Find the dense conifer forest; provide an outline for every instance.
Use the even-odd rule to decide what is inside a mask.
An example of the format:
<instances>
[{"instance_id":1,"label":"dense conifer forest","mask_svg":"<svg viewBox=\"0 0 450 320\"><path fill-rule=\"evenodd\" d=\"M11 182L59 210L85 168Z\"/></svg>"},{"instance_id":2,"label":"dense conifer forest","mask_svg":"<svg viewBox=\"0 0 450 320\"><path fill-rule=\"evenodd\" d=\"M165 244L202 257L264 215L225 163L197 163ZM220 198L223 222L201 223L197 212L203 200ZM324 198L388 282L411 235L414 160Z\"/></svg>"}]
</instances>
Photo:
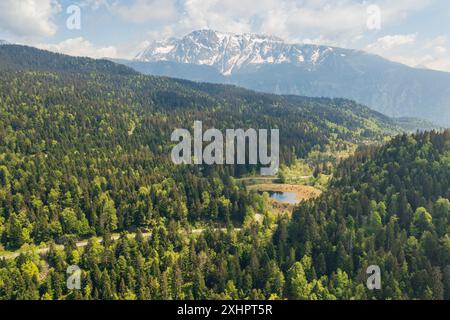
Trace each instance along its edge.
<instances>
[{"instance_id":1,"label":"dense conifer forest","mask_svg":"<svg viewBox=\"0 0 450 320\"><path fill-rule=\"evenodd\" d=\"M123 66L106 61L64 56L26 47L9 45L0 47L0 258L0 299L370 299L450 299L450 253L449 223L450 203L450 131L398 135L399 129L391 119L349 100L268 95L229 86L206 84L141 75ZM171 132L176 128L191 128L194 120L201 120L206 127L280 129L280 160L285 167L302 158L315 167L325 160L333 165L333 177L324 193L318 199L302 202L291 216L273 214L265 196L249 190L237 178L257 173L257 166L176 166L171 161ZM382 290L369 291L365 284L367 266L376 264L381 267L383 283ZM82 271L81 290L71 290L66 287L66 268L77 264ZM332 154L352 151L357 146L357 152L343 162ZM255 214L264 215L263 221L256 221ZM13 259L5 254L17 252ZM49 248L39 253L38 248Z\"/></svg>"}]
</instances>

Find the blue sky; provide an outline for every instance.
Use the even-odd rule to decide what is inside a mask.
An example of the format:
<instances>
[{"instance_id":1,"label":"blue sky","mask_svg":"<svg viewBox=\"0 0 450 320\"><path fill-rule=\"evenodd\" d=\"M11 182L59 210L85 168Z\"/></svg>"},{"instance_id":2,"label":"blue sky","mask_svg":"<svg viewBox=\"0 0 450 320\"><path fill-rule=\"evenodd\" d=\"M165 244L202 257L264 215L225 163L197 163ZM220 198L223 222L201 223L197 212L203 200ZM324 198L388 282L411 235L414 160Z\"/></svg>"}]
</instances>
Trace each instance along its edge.
<instances>
[{"instance_id":1,"label":"blue sky","mask_svg":"<svg viewBox=\"0 0 450 320\"><path fill-rule=\"evenodd\" d=\"M100 57L131 58L152 41L172 37L181 37L194 30L208 28L220 31L237 33L248 32L269 34L278 36L290 42L323 44L365 50L405 64L450 72L450 1L444 0L334 0L160 0L80 0L76 1L58 0L0 0L0 38L12 42L28 44L73 55ZM80 29L69 29L66 22L71 15L67 13L67 8L72 5L80 7Z\"/></svg>"}]
</instances>

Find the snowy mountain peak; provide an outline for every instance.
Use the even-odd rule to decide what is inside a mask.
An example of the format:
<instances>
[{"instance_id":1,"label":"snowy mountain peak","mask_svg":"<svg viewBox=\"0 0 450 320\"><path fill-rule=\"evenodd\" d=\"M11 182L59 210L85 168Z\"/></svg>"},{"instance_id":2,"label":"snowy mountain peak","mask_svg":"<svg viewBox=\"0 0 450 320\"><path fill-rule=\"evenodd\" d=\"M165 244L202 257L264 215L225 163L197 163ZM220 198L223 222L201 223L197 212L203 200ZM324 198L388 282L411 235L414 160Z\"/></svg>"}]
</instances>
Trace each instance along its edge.
<instances>
[{"instance_id":1,"label":"snowy mountain peak","mask_svg":"<svg viewBox=\"0 0 450 320\"><path fill-rule=\"evenodd\" d=\"M197 30L180 39L172 38L151 43L147 48L136 56L134 60L147 62L168 61L190 64L205 65L214 67L224 75L230 75L246 67L265 64L274 64L291 63L309 68L313 68L320 63L336 49L333 48L313 45L289 44L279 38L272 36L252 34L240 34L226 33L209 30Z\"/></svg>"}]
</instances>

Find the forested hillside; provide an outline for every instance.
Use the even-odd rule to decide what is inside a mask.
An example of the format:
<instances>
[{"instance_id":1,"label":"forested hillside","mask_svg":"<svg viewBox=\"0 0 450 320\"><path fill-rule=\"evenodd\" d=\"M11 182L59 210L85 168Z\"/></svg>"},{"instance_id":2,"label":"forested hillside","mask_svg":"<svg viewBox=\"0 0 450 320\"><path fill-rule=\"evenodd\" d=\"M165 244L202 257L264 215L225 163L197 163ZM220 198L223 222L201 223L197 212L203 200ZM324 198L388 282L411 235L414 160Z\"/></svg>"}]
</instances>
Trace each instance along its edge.
<instances>
[{"instance_id":1,"label":"forested hillside","mask_svg":"<svg viewBox=\"0 0 450 320\"><path fill-rule=\"evenodd\" d=\"M450 253L449 227L450 131L439 134L427 133L416 136L400 136L384 147L364 150L340 165L332 186L317 202L309 202L297 208L291 221L284 217L261 224L250 222L239 230L229 227L227 232L207 228L204 232L189 235L179 228L179 224L173 221L166 225L161 218L153 227L150 235L138 232L135 239L123 235L119 241L113 243L107 234L102 245L90 240L84 249L77 248L73 242L68 241L64 251L58 251L53 247L44 260L35 254L23 255L16 259L0 262L0 297L8 299L239 299L247 298L260 299L367 299L371 298L386 299L449 299ZM382 291L370 291L365 288L366 267L372 264L380 265L382 275ZM66 267L72 263L82 267L82 290L67 290L65 279Z\"/></svg>"},{"instance_id":2,"label":"forested hillside","mask_svg":"<svg viewBox=\"0 0 450 320\"><path fill-rule=\"evenodd\" d=\"M413 136L403 135L381 148L370 148L362 150L339 166L328 192L317 201L301 205L296 211L288 227L288 240L280 241L282 250L294 250L296 258L311 259L312 266L302 266L310 284L323 277L336 275L335 284L345 285L342 297L349 298L365 291L362 283L366 276L366 268L370 265L380 265L384 288L376 294L376 298L412 299L450 299L450 293L450 144L450 130L442 133L430 132ZM312 286L297 297L312 297L316 290ZM325 280L324 285L331 284Z\"/></svg>"},{"instance_id":3,"label":"forested hillside","mask_svg":"<svg viewBox=\"0 0 450 320\"><path fill-rule=\"evenodd\" d=\"M213 219L242 221L248 205L246 192L232 187L229 175L237 176L255 169L250 167L175 167L170 160L171 147L170 134L176 128L190 128L195 120L202 120L205 126L214 126L220 129L231 128L281 128L281 161L288 164L296 157L306 157L310 151L345 149L351 144L382 137L387 130L394 127L387 118L346 100L316 99L263 95L232 87L203 84L137 75L133 71L116 73L118 66L111 64L111 73L102 67L107 62L81 58L72 58L29 48L2 45L0 52L7 63L0 77L0 164L2 180L1 193L1 244L8 249L16 249L26 243L39 243L70 234L84 237L111 231L150 226L153 218L175 219L179 223ZM30 61L25 68L13 69L18 58ZM212 187L223 183L227 187ZM39 71L31 70L35 66Z\"/></svg>"},{"instance_id":4,"label":"forested hillside","mask_svg":"<svg viewBox=\"0 0 450 320\"><path fill-rule=\"evenodd\" d=\"M448 289L444 285L448 272L449 134L428 133L415 137L402 136L381 149L368 149L340 165L330 190L316 202L305 203L294 213L293 220L273 217L263 197L238 184L234 178L256 171L253 166L174 166L170 159L170 133L177 128L190 128L195 120L202 120L206 128L280 128L280 154L282 163L288 165L298 158L308 159L311 153L330 154L347 151L362 143L382 142L388 133L395 133L398 129L389 118L348 100L266 95L232 87L145 76L109 62L63 56L21 46L0 46L0 254L41 244L51 249L42 256L28 252L15 259L0 259L0 298L17 299L101 298L105 299L264 298L368 298L371 293L366 291L361 276L366 263L379 263L389 280L378 297L448 297ZM69 265L79 265L83 272L82 290L67 291L66 270ZM264 223L254 223L255 212L264 215ZM90 239L85 248L75 245L81 239ZM122 233L121 240L113 241L114 233ZM94 240L94 235L104 238L102 245Z\"/></svg>"}]
</instances>

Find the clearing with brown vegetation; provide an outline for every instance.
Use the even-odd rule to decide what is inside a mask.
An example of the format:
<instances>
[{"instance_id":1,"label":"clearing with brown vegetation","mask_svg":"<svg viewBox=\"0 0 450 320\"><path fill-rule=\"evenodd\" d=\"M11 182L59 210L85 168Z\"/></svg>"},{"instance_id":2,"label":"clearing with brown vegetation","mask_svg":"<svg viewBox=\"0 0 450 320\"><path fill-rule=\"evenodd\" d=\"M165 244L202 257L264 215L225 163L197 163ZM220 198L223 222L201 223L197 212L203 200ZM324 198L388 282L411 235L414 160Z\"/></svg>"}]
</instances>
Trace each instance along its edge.
<instances>
[{"instance_id":1,"label":"clearing with brown vegetation","mask_svg":"<svg viewBox=\"0 0 450 320\"><path fill-rule=\"evenodd\" d=\"M275 184L271 183L269 184L259 184L248 186L248 190L253 190L261 192L292 192L296 193L298 202L300 202L319 197L323 192L315 187L303 185L279 184ZM294 204L285 203L270 199L271 205L273 208L275 213L291 213L295 206Z\"/></svg>"}]
</instances>

